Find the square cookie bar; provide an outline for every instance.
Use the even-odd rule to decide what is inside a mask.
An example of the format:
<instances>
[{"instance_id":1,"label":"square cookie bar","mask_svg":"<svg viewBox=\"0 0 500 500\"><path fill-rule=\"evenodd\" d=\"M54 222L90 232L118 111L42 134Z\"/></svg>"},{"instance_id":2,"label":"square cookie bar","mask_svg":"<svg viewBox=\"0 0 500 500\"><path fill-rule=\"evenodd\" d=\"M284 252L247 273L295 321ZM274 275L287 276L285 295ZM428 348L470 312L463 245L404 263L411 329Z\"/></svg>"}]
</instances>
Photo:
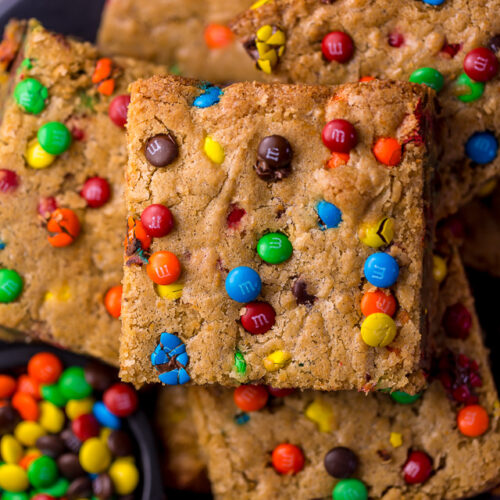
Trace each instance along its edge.
<instances>
[{"instance_id":1,"label":"square cookie bar","mask_svg":"<svg viewBox=\"0 0 500 500\"><path fill-rule=\"evenodd\" d=\"M186 76L217 82L225 82L262 79L262 75L245 55L245 50L235 41L234 36L227 24L231 18L251 7L254 0L160 0L146 2L139 0L112 0L106 3L98 36L98 45L103 52L108 54L130 56L169 65L172 71L176 71Z\"/></svg>"},{"instance_id":2,"label":"square cookie bar","mask_svg":"<svg viewBox=\"0 0 500 500\"><path fill-rule=\"evenodd\" d=\"M441 107L439 116L443 124L438 142L442 147L440 158L439 192L436 213L439 219L455 211L473 197L490 178L500 175L500 157L498 153L498 141L500 137L500 86L498 54L500 47L500 19L491 13L500 12L500 0L446 0L442 1L402 0L395 2L388 0L267 0L259 7L243 14L232 23L232 28L257 64L270 79L285 82L329 85L369 78L408 80L429 85L439 93Z\"/></svg>"},{"instance_id":3,"label":"square cookie bar","mask_svg":"<svg viewBox=\"0 0 500 500\"><path fill-rule=\"evenodd\" d=\"M252 499L285 498L324 499L333 498L374 498L386 500L406 499L433 500L467 498L497 485L500 474L500 407L468 284L458 255L455 250L448 259L448 275L441 285L436 325L442 345L431 374L429 387L419 397L400 392L365 395L353 392L322 393L310 391L289 393L260 386L241 386L233 391L222 388L189 388L201 446L207 454L209 472L216 499Z\"/></svg>"},{"instance_id":4,"label":"square cookie bar","mask_svg":"<svg viewBox=\"0 0 500 500\"><path fill-rule=\"evenodd\" d=\"M119 323L125 210L123 193L126 158L125 124L129 84L136 79L163 71L161 67L124 58L101 58L93 46L47 31L34 20L24 25L23 41L18 56L20 64L14 75L0 128L0 234L0 325L117 364Z\"/></svg>"},{"instance_id":5,"label":"square cookie bar","mask_svg":"<svg viewBox=\"0 0 500 500\"><path fill-rule=\"evenodd\" d=\"M426 313L430 275L427 264L433 223L426 219L431 212L432 152L433 91L416 84L381 82L325 87L240 83L222 89L175 77L154 78L133 84L128 121L129 158L126 193L130 226L125 264L120 364L122 377L139 385L147 382L236 384L258 382L284 387L372 390L377 387L403 387L410 383L408 376L419 369L426 352Z\"/></svg>"}]
</instances>

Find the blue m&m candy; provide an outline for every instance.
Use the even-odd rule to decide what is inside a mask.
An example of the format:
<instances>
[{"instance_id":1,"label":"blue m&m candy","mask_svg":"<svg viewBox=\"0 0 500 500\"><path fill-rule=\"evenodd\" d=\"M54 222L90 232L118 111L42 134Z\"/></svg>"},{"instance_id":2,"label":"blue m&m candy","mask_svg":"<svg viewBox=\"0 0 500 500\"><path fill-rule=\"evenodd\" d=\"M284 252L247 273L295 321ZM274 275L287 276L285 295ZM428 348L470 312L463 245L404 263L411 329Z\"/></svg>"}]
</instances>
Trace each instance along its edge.
<instances>
[{"instance_id":1,"label":"blue m&m candy","mask_svg":"<svg viewBox=\"0 0 500 500\"><path fill-rule=\"evenodd\" d=\"M93 415L102 426L117 430L121 428L121 419L110 412L103 402L97 401L94 405L92 411Z\"/></svg>"},{"instance_id":2,"label":"blue m&m candy","mask_svg":"<svg viewBox=\"0 0 500 500\"><path fill-rule=\"evenodd\" d=\"M423 0L424 3L431 5L441 5L446 0Z\"/></svg>"},{"instance_id":3,"label":"blue m&m candy","mask_svg":"<svg viewBox=\"0 0 500 500\"><path fill-rule=\"evenodd\" d=\"M317 203L316 209L319 219L320 219L318 223L322 231L323 230L338 227L342 219L342 214L339 208L333 204L323 200Z\"/></svg>"},{"instance_id":4,"label":"blue m&m candy","mask_svg":"<svg viewBox=\"0 0 500 500\"><path fill-rule=\"evenodd\" d=\"M204 93L199 95L193 102L193 106L200 108L205 108L209 107L218 103L223 92L219 87L213 86L205 86L204 89Z\"/></svg>"},{"instance_id":5,"label":"blue m&m candy","mask_svg":"<svg viewBox=\"0 0 500 500\"><path fill-rule=\"evenodd\" d=\"M167 332L163 332L160 337L160 341L151 356L152 365L160 372L159 377L160 382L167 385L181 385L190 381L190 377L186 369L186 367L189 362L189 357L186 352L185 344L175 335Z\"/></svg>"},{"instance_id":6,"label":"blue m&m candy","mask_svg":"<svg viewBox=\"0 0 500 500\"><path fill-rule=\"evenodd\" d=\"M496 158L498 151L498 142L494 134L488 131L482 132L475 132L468 140L465 148L467 156L474 162L480 164L485 164L491 162Z\"/></svg>"},{"instance_id":7,"label":"blue m&m candy","mask_svg":"<svg viewBox=\"0 0 500 500\"><path fill-rule=\"evenodd\" d=\"M373 285L382 288L386 288L392 286L397 280L399 273L399 266L397 262L393 257L386 253L378 252L371 255L366 259L364 267L364 273L367 280Z\"/></svg>"},{"instance_id":8,"label":"blue m&m candy","mask_svg":"<svg viewBox=\"0 0 500 500\"><path fill-rule=\"evenodd\" d=\"M255 270L245 266L241 266L233 269L228 275L225 282L226 290L231 299L236 300L234 301L245 303L254 301L260 293L262 286L261 278Z\"/></svg>"}]
</instances>

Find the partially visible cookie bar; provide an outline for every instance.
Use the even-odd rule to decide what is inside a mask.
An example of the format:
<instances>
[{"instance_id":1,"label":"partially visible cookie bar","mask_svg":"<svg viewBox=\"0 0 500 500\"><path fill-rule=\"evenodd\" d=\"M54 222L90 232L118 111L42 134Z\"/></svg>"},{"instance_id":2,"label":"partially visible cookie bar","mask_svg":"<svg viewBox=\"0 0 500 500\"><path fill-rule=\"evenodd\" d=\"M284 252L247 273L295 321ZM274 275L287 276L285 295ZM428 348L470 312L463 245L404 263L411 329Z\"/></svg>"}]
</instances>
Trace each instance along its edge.
<instances>
[{"instance_id":1,"label":"partially visible cookie bar","mask_svg":"<svg viewBox=\"0 0 500 500\"><path fill-rule=\"evenodd\" d=\"M186 76L216 82L226 82L262 79L262 74L255 69L253 62L246 57L244 49L235 41L234 36L227 24L232 17L247 9L253 4L253 0L157 0L149 2L138 0L112 0L106 3L98 38L100 50L108 54L130 56L168 65L173 71L177 71Z\"/></svg>"},{"instance_id":2,"label":"partially visible cookie bar","mask_svg":"<svg viewBox=\"0 0 500 500\"><path fill-rule=\"evenodd\" d=\"M209 473L216 499L321 498L338 498L379 498L385 500L408 499L433 500L467 498L495 486L500 476L500 407L468 284L457 251L447 258L448 275L440 290L439 310L433 333L442 341L439 355L434 365L429 386L421 395L412 397L401 392L364 395L352 392L325 393L296 391L290 394L260 386L242 386L234 391L222 388L190 388L201 447L207 452Z\"/></svg>"},{"instance_id":3,"label":"partially visible cookie bar","mask_svg":"<svg viewBox=\"0 0 500 500\"><path fill-rule=\"evenodd\" d=\"M431 301L426 288L432 280L427 266L432 228L432 155L433 91L411 83L374 82L336 87L323 87L242 83L220 88L174 77L160 77L134 83L128 123L129 162L127 172L129 231L124 278L120 364L122 378L140 385L150 381L175 384L188 382L233 385L258 381L284 387L373 390L378 387L400 388L413 383L412 391L422 380L410 381L409 376L420 369L426 351L427 303Z\"/></svg>"},{"instance_id":4,"label":"partially visible cookie bar","mask_svg":"<svg viewBox=\"0 0 500 500\"><path fill-rule=\"evenodd\" d=\"M159 389L155 415L155 421L158 432L164 485L172 489L206 493L210 492L210 485L207 475L205 458L201 449L198 444L198 438L193 418L191 405L188 399L187 387L169 387Z\"/></svg>"},{"instance_id":5,"label":"partially visible cookie bar","mask_svg":"<svg viewBox=\"0 0 500 500\"><path fill-rule=\"evenodd\" d=\"M484 272L500 277L500 188L491 183L485 186L486 191L467 205L460 211L457 223L463 225L463 244L461 248L463 258L466 265Z\"/></svg>"},{"instance_id":6,"label":"partially visible cookie bar","mask_svg":"<svg viewBox=\"0 0 500 500\"><path fill-rule=\"evenodd\" d=\"M78 352L88 353L117 365L120 304L125 211L123 192L126 155L125 124L129 84L137 78L163 72L161 67L124 58L101 58L93 46L48 31L35 21L30 21L25 27L18 56L20 64L13 75L0 128L0 241L0 325Z\"/></svg>"},{"instance_id":7,"label":"partially visible cookie bar","mask_svg":"<svg viewBox=\"0 0 500 500\"><path fill-rule=\"evenodd\" d=\"M438 219L454 212L478 193L484 183L500 173L500 158L498 154L498 142L500 138L500 86L498 54L500 47L500 19L491 13L500 12L500 0L443 0L437 4L420 0L403 0L395 2L388 0L267 0L259 7L242 14L231 25L248 52L269 79L292 83L335 84L367 78L390 78L427 84L439 92L442 127L439 142L442 147L440 159L440 187L436 212Z\"/></svg>"}]
</instances>

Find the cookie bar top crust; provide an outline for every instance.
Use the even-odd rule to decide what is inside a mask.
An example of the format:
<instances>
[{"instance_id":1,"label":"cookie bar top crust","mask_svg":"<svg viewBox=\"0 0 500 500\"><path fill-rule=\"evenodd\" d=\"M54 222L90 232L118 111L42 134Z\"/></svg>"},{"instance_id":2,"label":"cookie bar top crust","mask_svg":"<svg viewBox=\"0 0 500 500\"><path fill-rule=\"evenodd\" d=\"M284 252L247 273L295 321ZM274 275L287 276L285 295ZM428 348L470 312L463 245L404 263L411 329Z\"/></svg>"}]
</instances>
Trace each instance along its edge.
<instances>
[{"instance_id":1,"label":"cookie bar top crust","mask_svg":"<svg viewBox=\"0 0 500 500\"><path fill-rule=\"evenodd\" d=\"M120 322L105 309L106 292L121 283L125 207L123 195L126 158L125 129L111 120L108 109L116 107L115 97L126 94L130 81L164 71L159 67L123 58L103 60L93 46L47 31L34 20L28 24L21 50L21 64L16 71L0 129L0 238L2 245L0 252L0 325L58 344L75 351L88 353L110 362L117 363ZM100 179L94 187L85 183L96 176ZM43 143L52 153L46 151L39 145ZM116 313L116 300L110 309Z\"/></svg>"},{"instance_id":2,"label":"cookie bar top crust","mask_svg":"<svg viewBox=\"0 0 500 500\"><path fill-rule=\"evenodd\" d=\"M437 90L441 105L439 116L442 122L441 135L438 142L442 147L440 158L440 185L435 215L440 218L456 211L474 196L489 179L500 174L500 157L497 150L500 137L500 79L498 71L500 20L494 13L500 12L500 0L446 0L437 5L419 0L400 0L396 2L385 0L269 0L255 9L249 9L230 24L237 36L268 79L275 81L328 85L368 78L395 79L428 84ZM274 32L271 36L268 27Z\"/></svg>"},{"instance_id":3,"label":"cookie bar top crust","mask_svg":"<svg viewBox=\"0 0 500 500\"><path fill-rule=\"evenodd\" d=\"M360 489L359 484L348 483L353 479L365 483L369 498L388 500L405 499L434 500L468 498L497 484L500 473L500 419L497 395L464 270L456 251L447 258L448 276L441 285L437 320L432 323L438 328L445 323L447 328L432 334L441 339L441 351L432 374L430 386L420 396L412 398L402 393L365 395L347 391L327 394L309 391L286 395L272 390L258 411L243 411L235 402L242 404L241 396L234 398L232 389L190 387L201 448L206 450L210 475L216 499L330 498L336 485ZM298 447L306 462L294 474L279 474L273 467L273 450L285 443ZM458 421L463 426L464 406L483 415L474 405L482 407L488 416L469 437L459 430ZM454 334L450 311L461 306L469 320L464 339L448 337ZM329 451L339 447L349 448L350 454L337 450L329 455L329 468L337 477L331 477L323 463ZM410 485L404 478L404 470L413 470L415 483ZM299 464L296 451L289 454L291 466ZM358 460L346 460L353 452ZM410 459L414 465L405 467Z\"/></svg>"},{"instance_id":4,"label":"cookie bar top crust","mask_svg":"<svg viewBox=\"0 0 500 500\"><path fill-rule=\"evenodd\" d=\"M188 381L233 385L257 381L277 386L325 389L359 389L368 391L380 386L397 388L409 384L408 375L417 370L425 351L425 313L428 294L422 294L430 231L426 218L431 212L429 188L433 172L427 140L432 138L433 92L418 85L396 82L375 82L331 88L287 85L236 84L220 89L175 77L155 78L133 84L128 123L129 160L126 193L130 228L125 267L120 364L122 378L138 385L151 382L182 383ZM144 209L159 203L170 209L175 225L167 236L151 239L143 236ZM384 292L380 305L367 313L387 311L365 320L359 306L363 296L379 287ZM251 278L234 277L243 297L232 291L227 274L244 265ZM351 137L352 129L358 139L338 145L334 138ZM322 130L331 149L345 148L343 153L332 152L322 143ZM397 311L384 308L393 296L398 304ZM363 271L365 263L373 284L368 283ZM263 284L259 294L255 273ZM272 144L267 152L261 150L270 140Z\"/></svg>"},{"instance_id":5,"label":"cookie bar top crust","mask_svg":"<svg viewBox=\"0 0 500 500\"><path fill-rule=\"evenodd\" d=\"M147 2L139 0L112 0L105 6L98 37L98 46L105 54L130 56L169 65L172 71L176 71L185 76L219 82L258 80L262 78L262 73L255 69L253 62L246 57L244 48L238 43L227 24L231 18L251 7L253 0L158 0Z\"/></svg>"}]
</instances>

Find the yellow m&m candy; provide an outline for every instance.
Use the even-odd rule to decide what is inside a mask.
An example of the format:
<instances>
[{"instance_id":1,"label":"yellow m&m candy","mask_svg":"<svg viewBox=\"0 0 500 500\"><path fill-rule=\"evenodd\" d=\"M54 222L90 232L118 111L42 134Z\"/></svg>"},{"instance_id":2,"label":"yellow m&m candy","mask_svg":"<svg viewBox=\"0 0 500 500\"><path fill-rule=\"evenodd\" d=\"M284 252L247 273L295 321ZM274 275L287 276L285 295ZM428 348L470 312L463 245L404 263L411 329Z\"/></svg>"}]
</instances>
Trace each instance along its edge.
<instances>
[{"instance_id":1,"label":"yellow m&m candy","mask_svg":"<svg viewBox=\"0 0 500 500\"><path fill-rule=\"evenodd\" d=\"M361 335L364 342L368 345L374 347L384 347L390 344L395 338L397 331L395 322L391 317L383 313L374 313L367 317L363 322L361 326Z\"/></svg>"}]
</instances>

